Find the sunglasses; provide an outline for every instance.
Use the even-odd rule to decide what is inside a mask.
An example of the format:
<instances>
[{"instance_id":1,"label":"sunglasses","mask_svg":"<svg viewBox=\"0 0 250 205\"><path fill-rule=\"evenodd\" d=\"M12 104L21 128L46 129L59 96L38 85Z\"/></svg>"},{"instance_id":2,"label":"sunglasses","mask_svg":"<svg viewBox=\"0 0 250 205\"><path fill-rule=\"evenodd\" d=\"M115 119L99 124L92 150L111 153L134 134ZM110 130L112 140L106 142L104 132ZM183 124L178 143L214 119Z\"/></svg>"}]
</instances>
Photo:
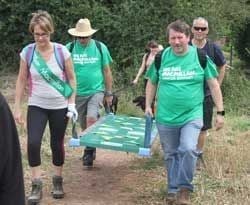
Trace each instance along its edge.
<instances>
[{"instance_id":1,"label":"sunglasses","mask_svg":"<svg viewBox=\"0 0 250 205\"><path fill-rule=\"evenodd\" d=\"M77 39L81 40L82 39L86 39L90 37L91 36L86 36L88 37L77 37Z\"/></svg>"},{"instance_id":2,"label":"sunglasses","mask_svg":"<svg viewBox=\"0 0 250 205\"><path fill-rule=\"evenodd\" d=\"M202 30L200 31L204 31L208 28L206 27L194 27L193 26L194 30L198 31Z\"/></svg>"}]
</instances>

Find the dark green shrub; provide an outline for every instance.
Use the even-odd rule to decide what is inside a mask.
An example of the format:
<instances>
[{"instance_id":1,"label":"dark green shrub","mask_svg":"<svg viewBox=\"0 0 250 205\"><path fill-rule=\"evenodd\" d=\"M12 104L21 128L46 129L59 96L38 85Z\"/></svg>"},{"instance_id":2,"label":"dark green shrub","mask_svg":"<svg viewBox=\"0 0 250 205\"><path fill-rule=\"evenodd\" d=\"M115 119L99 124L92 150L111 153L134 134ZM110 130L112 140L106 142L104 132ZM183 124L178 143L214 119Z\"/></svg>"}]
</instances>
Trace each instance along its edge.
<instances>
[{"instance_id":1,"label":"dark green shrub","mask_svg":"<svg viewBox=\"0 0 250 205\"><path fill-rule=\"evenodd\" d=\"M238 54L239 58L245 62L247 66L247 70L248 68L250 71L250 35L249 37L250 31L250 17L248 16L239 23L238 26L235 26L234 34L235 38L235 48Z\"/></svg>"},{"instance_id":2,"label":"dark green shrub","mask_svg":"<svg viewBox=\"0 0 250 205\"><path fill-rule=\"evenodd\" d=\"M223 81L222 88L223 95L225 107L225 109L228 112L236 113L240 115L244 114L245 115L250 115L250 106L249 102L250 96L250 82L246 77L243 72L241 68L244 64L238 60L235 60L232 69L228 70L227 71L226 75Z\"/></svg>"},{"instance_id":3,"label":"dark green shrub","mask_svg":"<svg viewBox=\"0 0 250 205\"><path fill-rule=\"evenodd\" d=\"M128 68L137 66L139 61L141 61L141 54L147 41L153 38L164 44L164 30L170 19L171 13L171 9L173 0L167 2L163 1L152 2L127 0L123 1L106 1L102 0L96 1L90 0L86 1L74 0L53 0L55 1L45 0L15 1L10 2L1 0L0 35L2 42L0 49L1 54L0 59L0 70L10 70L14 71L18 70L19 53L20 49L33 40L32 36L28 33L28 25L31 17L31 13L39 9L46 10L52 15L55 23L55 33L52 40L65 43L73 39L67 32L69 28L74 26L79 18L90 18L93 27L100 30L93 36L107 44L115 61L114 68L121 72L122 82L126 81L130 78L127 74L132 75L128 72Z\"/></svg>"}]
</instances>

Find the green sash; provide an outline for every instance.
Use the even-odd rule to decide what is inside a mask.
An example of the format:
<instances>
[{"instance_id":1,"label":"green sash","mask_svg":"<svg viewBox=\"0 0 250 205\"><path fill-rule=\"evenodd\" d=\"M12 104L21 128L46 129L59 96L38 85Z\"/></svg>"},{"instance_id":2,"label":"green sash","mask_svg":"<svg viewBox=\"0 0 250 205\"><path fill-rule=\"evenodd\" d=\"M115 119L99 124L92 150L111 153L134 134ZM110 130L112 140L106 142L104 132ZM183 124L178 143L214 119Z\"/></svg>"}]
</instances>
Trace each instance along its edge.
<instances>
[{"instance_id":1,"label":"green sash","mask_svg":"<svg viewBox=\"0 0 250 205\"><path fill-rule=\"evenodd\" d=\"M49 68L45 61L39 53L40 52L35 51L32 63L38 72L44 79L45 81L53 87L66 98L70 97L72 95L73 91L73 90L70 85L58 78Z\"/></svg>"}]
</instances>

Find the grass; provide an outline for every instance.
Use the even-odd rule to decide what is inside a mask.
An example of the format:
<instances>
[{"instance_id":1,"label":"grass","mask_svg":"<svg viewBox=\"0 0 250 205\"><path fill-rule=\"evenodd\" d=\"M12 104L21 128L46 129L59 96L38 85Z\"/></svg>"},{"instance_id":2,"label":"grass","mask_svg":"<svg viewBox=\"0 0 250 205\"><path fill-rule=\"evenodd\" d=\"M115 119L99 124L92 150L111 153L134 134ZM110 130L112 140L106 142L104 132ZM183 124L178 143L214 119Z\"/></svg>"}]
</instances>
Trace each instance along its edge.
<instances>
[{"instance_id":1,"label":"grass","mask_svg":"<svg viewBox=\"0 0 250 205\"><path fill-rule=\"evenodd\" d=\"M204 156L206 164L206 168L196 174L194 181L195 187L195 191L192 195L192 200L194 205L209 205L213 204L218 205L246 205L250 204L250 133L249 118L245 116L232 116L226 118L226 125L224 129L220 131L210 131L210 135L207 140L205 152ZM150 175L150 178L144 177L146 179L141 185L140 191L136 190L139 194L137 204L162 204L166 192L165 175L165 170L162 165L163 161L161 154L154 154L152 158L147 160L143 159L138 160L137 165L132 167L133 170L143 170L141 177Z\"/></svg>"},{"instance_id":2,"label":"grass","mask_svg":"<svg viewBox=\"0 0 250 205\"><path fill-rule=\"evenodd\" d=\"M211 130L210 135L207 139L205 149L204 156L207 167L197 174L194 180L195 187L195 191L192 195L192 200L194 205L246 205L250 204L250 117L247 113L244 115L238 115L232 112L226 114L226 123L224 128L218 132ZM136 176L136 180L131 181L131 183L124 187L124 190L129 190L136 193L135 204L142 205L159 204L163 204L164 199L166 192L166 178L165 169L163 165L163 158L160 146L157 140L153 148L153 154L152 158L138 158L129 165L131 174ZM119 98L119 104L118 113L136 116L143 116L143 112L137 108L131 102L133 98L139 92L134 92L121 92ZM42 171L51 173L51 156L49 144L49 133L47 128L43 139L42 154ZM30 172L28 166L26 153L26 131L25 127L18 126L19 135L22 146L23 160L23 164L26 182L30 183ZM13 89L14 85L0 79L1 86L8 95L10 105L13 106L13 94L9 93ZM13 82L13 78L8 76L7 80ZM70 125L67 132L70 137ZM29 192L29 187L26 187L26 191ZM26 109L23 105L24 113ZM44 175L45 178L49 176Z\"/></svg>"},{"instance_id":3,"label":"grass","mask_svg":"<svg viewBox=\"0 0 250 205\"><path fill-rule=\"evenodd\" d=\"M209 205L213 204L218 205L246 205L250 204L250 117L247 112L246 115L237 115L233 113L227 113L225 120L225 126L222 130L218 131L211 130L206 143L204 155L206 164L206 168L196 174L194 181L195 187L195 191L192 195L192 200L194 205ZM140 180L136 181L137 186L134 189L138 195L136 202L136 204L162 204L166 193L166 176L165 169L163 166L163 158L159 143L158 141L157 144L154 148L154 153L151 159L136 159L136 161L131 164L130 168L133 172L137 173ZM132 107L126 103L127 113L135 113ZM124 102L128 102L127 98Z\"/></svg>"}]
</instances>

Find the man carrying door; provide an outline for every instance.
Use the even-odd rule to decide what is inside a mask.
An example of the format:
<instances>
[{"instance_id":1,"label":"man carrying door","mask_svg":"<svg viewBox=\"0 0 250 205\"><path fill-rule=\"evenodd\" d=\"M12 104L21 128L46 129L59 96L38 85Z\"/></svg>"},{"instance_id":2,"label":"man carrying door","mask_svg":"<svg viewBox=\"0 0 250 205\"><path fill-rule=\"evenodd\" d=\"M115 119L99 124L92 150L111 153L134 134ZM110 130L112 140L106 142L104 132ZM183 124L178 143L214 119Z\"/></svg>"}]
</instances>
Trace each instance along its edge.
<instances>
[{"instance_id":1,"label":"man carrying door","mask_svg":"<svg viewBox=\"0 0 250 205\"><path fill-rule=\"evenodd\" d=\"M112 60L108 49L104 43L92 39L92 35L98 30L92 29L90 22L87 18L85 18L78 21L75 28L68 29L69 34L75 37L74 41L69 43L66 45L70 52L72 57L77 81L77 88L76 105L79 115L79 120L82 130L86 129L88 127L97 121L99 114L99 109L102 104L104 95L106 101L108 105L112 105L112 75L110 67ZM93 161L95 158L96 152L96 148L92 147L86 147L84 151L83 158L83 166L93 167Z\"/></svg>"}]
</instances>

